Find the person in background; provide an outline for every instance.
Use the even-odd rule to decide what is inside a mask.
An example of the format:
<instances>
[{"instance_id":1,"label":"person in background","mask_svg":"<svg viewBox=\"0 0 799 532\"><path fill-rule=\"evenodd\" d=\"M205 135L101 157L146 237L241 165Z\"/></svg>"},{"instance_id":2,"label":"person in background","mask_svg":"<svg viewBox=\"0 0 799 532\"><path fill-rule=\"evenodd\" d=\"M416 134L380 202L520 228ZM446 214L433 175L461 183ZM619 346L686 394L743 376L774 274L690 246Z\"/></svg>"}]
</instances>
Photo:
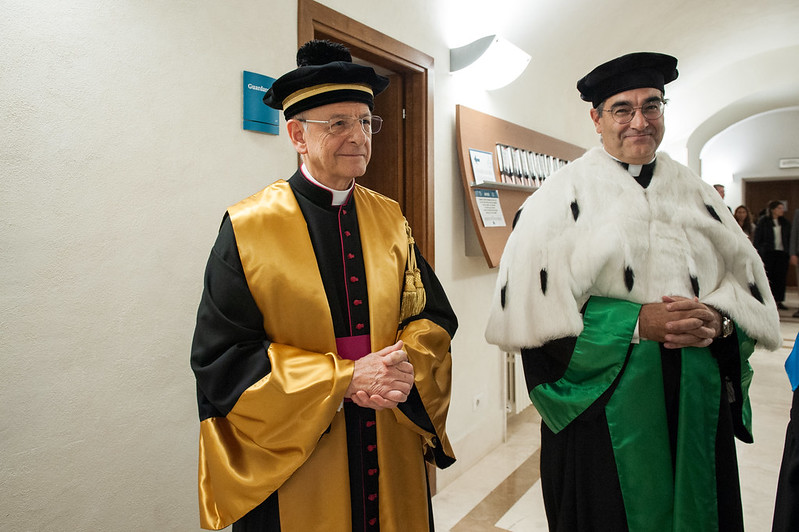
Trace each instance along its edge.
<instances>
[{"instance_id":1,"label":"person in background","mask_svg":"<svg viewBox=\"0 0 799 532\"><path fill-rule=\"evenodd\" d=\"M766 214L758 220L753 241L754 246L760 255L764 264L770 287L772 293L778 309L788 309L783 303L785 296L786 280L789 261L789 256L791 229L789 222L784 218L785 206L781 201L774 200L768 203Z\"/></svg>"},{"instance_id":2,"label":"person in background","mask_svg":"<svg viewBox=\"0 0 799 532\"><path fill-rule=\"evenodd\" d=\"M799 340L799 335L797 335L792 351L785 363L785 367L793 393L792 403L779 476L775 504L772 532L795 532L799 530L799 346L796 341Z\"/></svg>"},{"instance_id":3,"label":"person in background","mask_svg":"<svg viewBox=\"0 0 799 532\"><path fill-rule=\"evenodd\" d=\"M373 115L374 99L389 83L370 67L354 64L347 48L327 41L310 41L297 52L297 68L278 78L264 96L265 104L284 111L287 135L303 163L288 181L279 180L227 209L208 262L191 353L200 415L199 489L201 526L218 530L233 523L233 531L325 531L433 530L426 461L445 468L455 461L445 428L451 390L451 341L458 323L436 275L418 251L398 203L355 183L370 163L372 135L380 130L381 119Z\"/></svg>"},{"instance_id":4,"label":"person in background","mask_svg":"<svg viewBox=\"0 0 799 532\"><path fill-rule=\"evenodd\" d=\"M771 350L781 346L779 319L760 259L716 191L689 169L657 150L664 135L664 86L678 77L676 57L639 51L599 65L576 84L582 99L591 103L590 117L602 143L551 176L523 205L502 257L485 337L506 351L520 352L530 397L542 417L540 467L543 496L550 531L744 530L734 437L752 442L750 410L747 391L753 371L747 361L756 342Z\"/></svg>"},{"instance_id":5,"label":"person in background","mask_svg":"<svg viewBox=\"0 0 799 532\"><path fill-rule=\"evenodd\" d=\"M725 186L720 184L714 184L713 186L723 200L725 197ZM730 207L728 206L726 207L732 212Z\"/></svg>"},{"instance_id":6,"label":"person in background","mask_svg":"<svg viewBox=\"0 0 799 532\"><path fill-rule=\"evenodd\" d=\"M790 235L789 254L789 264L795 267L796 279L799 280L799 209L796 209L793 216ZM794 318L799 318L799 309L791 316Z\"/></svg>"},{"instance_id":7,"label":"person in background","mask_svg":"<svg viewBox=\"0 0 799 532\"><path fill-rule=\"evenodd\" d=\"M736 221L751 242L754 237L755 225L752 220L751 214L748 208L744 205L739 205L735 210L733 214Z\"/></svg>"}]
</instances>

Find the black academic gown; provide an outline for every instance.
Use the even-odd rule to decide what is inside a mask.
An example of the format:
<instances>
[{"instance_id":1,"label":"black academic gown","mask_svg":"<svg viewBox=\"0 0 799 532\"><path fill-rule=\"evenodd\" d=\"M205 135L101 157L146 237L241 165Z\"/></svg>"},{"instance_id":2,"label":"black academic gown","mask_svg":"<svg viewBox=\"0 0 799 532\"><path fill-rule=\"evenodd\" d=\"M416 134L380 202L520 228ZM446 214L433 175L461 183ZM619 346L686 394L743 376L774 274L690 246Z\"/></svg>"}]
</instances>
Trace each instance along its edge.
<instances>
[{"instance_id":1,"label":"black academic gown","mask_svg":"<svg viewBox=\"0 0 799 532\"><path fill-rule=\"evenodd\" d=\"M619 382L625 374L623 368L609 389L575 420L555 434L545 422L541 422L541 481L549 529L554 532L594 531L621 532L628 530L626 513L605 409ZM723 389L717 425L716 448L716 478L719 531L743 531L743 520L734 437L737 429L739 436L746 441L751 441L751 437L742 426L734 428L732 410L737 410L740 417L740 388L734 390L732 383L740 380L740 370L735 367L739 357L737 336L733 335L725 339L717 339L711 346L711 352L719 362ZM521 355L528 392L543 383L554 383L561 379L569 366L577 337L566 337L549 342L538 348L522 350ZM667 421L673 465L675 461L680 390L681 350L667 349L660 344ZM654 167L652 162L635 178L644 189L650 184ZM640 482L653 482L657 480L641 478Z\"/></svg>"}]
</instances>

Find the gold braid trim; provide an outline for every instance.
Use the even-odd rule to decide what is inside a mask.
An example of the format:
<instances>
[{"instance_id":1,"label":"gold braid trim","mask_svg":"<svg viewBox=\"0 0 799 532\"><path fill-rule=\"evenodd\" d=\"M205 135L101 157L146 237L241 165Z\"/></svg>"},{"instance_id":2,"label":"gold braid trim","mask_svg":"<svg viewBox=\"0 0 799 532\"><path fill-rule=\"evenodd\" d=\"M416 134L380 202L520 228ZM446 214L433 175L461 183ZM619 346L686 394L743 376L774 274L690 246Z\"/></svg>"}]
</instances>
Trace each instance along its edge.
<instances>
[{"instance_id":1,"label":"gold braid trim","mask_svg":"<svg viewBox=\"0 0 799 532\"><path fill-rule=\"evenodd\" d=\"M426 293L421 279L420 272L416 262L414 247L415 243L410 226L405 219L405 226L408 242L408 256L406 266L404 286L401 300L400 319L400 323L406 319L419 314L424 309L426 302Z\"/></svg>"},{"instance_id":2,"label":"gold braid trim","mask_svg":"<svg viewBox=\"0 0 799 532\"><path fill-rule=\"evenodd\" d=\"M353 84L327 83L304 88L296 91L285 98L282 103L283 109L287 109L298 102L317 95L329 92L341 90L354 90L367 93L372 96L373 92L370 86L363 84Z\"/></svg>"}]
</instances>

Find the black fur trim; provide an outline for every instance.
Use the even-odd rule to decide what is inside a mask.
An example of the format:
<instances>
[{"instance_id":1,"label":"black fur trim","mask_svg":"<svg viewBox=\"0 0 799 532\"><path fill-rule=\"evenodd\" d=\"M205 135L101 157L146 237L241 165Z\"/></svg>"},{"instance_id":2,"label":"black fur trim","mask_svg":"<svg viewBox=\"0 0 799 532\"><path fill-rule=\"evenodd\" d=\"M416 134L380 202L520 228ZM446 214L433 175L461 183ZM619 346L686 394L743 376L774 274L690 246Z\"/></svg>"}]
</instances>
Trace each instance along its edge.
<instances>
[{"instance_id":1,"label":"black fur trim","mask_svg":"<svg viewBox=\"0 0 799 532\"><path fill-rule=\"evenodd\" d=\"M546 294L547 288L548 273L546 269L541 269L540 272L540 279L541 289L543 294Z\"/></svg>"},{"instance_id":2,"label":"black fur trim","mask_svg":"<svg viewBox=\"0 0 799 532\"><path fill-rule=\"evenodd\" d=\"M699 297L700 289L697 276L691 275L690 277L692 289L693 289L694 296Z\"/></svg>"},{"instance_id":3,"label":"black fur trim","mask_svg":"<svg viewBox=\"0 0 799 532\"><path fill-rule=\"evenodd\" d=\"M749 286L750 291L753 297L762 304L764 304L764 301L762 296L758 288L754 283L750 283Z\"/></svg>"},{"instance_id":4,"label":"black fur trim","mask_svg":"<svg viewBox=\"0 0 799 532\"><path fill-rule=\"evenodd\" d=\"M570 206L571 206L571 210L574 219L576 222L579 216L579 206L576 201L573 201Z\"/></svg>"},{"instance_id":5,"label":"black fur trim","mask_svg":"<svg viewBox=\"0 0 799 532\"><path fill-rule=\"evenodd\" d=\"M630 292L632 291L634 284L634 271L628 265L625 269L624 274L625 285Z\"/></svg>"},{"instance_id":6,"label":"black fur trim","mask_svg":"<svg viewBox=\"0 0 799 532\"><path fill-rule=\"evenodd\" d=\"M705 204L706 208L709 213L713 218L719 222L721 222L721 220L719 216L715 210L711 205Z\"/></svg>"}]
</instances>

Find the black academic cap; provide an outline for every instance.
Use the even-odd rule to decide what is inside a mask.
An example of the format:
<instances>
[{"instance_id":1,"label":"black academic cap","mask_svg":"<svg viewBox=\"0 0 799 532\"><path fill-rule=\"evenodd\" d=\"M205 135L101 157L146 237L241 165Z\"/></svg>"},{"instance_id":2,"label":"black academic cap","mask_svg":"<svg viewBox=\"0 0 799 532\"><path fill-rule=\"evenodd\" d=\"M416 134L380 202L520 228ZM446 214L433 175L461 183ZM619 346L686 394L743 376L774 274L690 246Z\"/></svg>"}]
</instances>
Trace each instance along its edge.
<instances>
[{"instance_id":1,"label":"black academic cap","mask_svg":"<svg viewBox=\"0 0 799 532\"><path fill-rule=\"evenodd\" d=\"M577 86L581 99L591 102L595 109L608 97L628 90L651 87L663 91L665 85L678 77L677 58L668 55L650 52L637 52L622 56L607 62L597 67L577 82Z\"/></svg>"},{"instance_id":2,"label":"black academic cap","mask_svg":"<svg viewBox=\"0 0 799 532\"><path fill-rule=\"evenodd\" d=\"M298 68L285 74L276 80L263 98L264 103L274 109L283 110L286 119L303 111L327 104L347 101L362 102L368 105L371 111L374 106L374 96L383 91L389 84L388 78L379 75L370 67L352 63L350 52L345 46L328 41L314 40L305 44L298 50L297 57Z\"/></svg>"}]
</instances>

